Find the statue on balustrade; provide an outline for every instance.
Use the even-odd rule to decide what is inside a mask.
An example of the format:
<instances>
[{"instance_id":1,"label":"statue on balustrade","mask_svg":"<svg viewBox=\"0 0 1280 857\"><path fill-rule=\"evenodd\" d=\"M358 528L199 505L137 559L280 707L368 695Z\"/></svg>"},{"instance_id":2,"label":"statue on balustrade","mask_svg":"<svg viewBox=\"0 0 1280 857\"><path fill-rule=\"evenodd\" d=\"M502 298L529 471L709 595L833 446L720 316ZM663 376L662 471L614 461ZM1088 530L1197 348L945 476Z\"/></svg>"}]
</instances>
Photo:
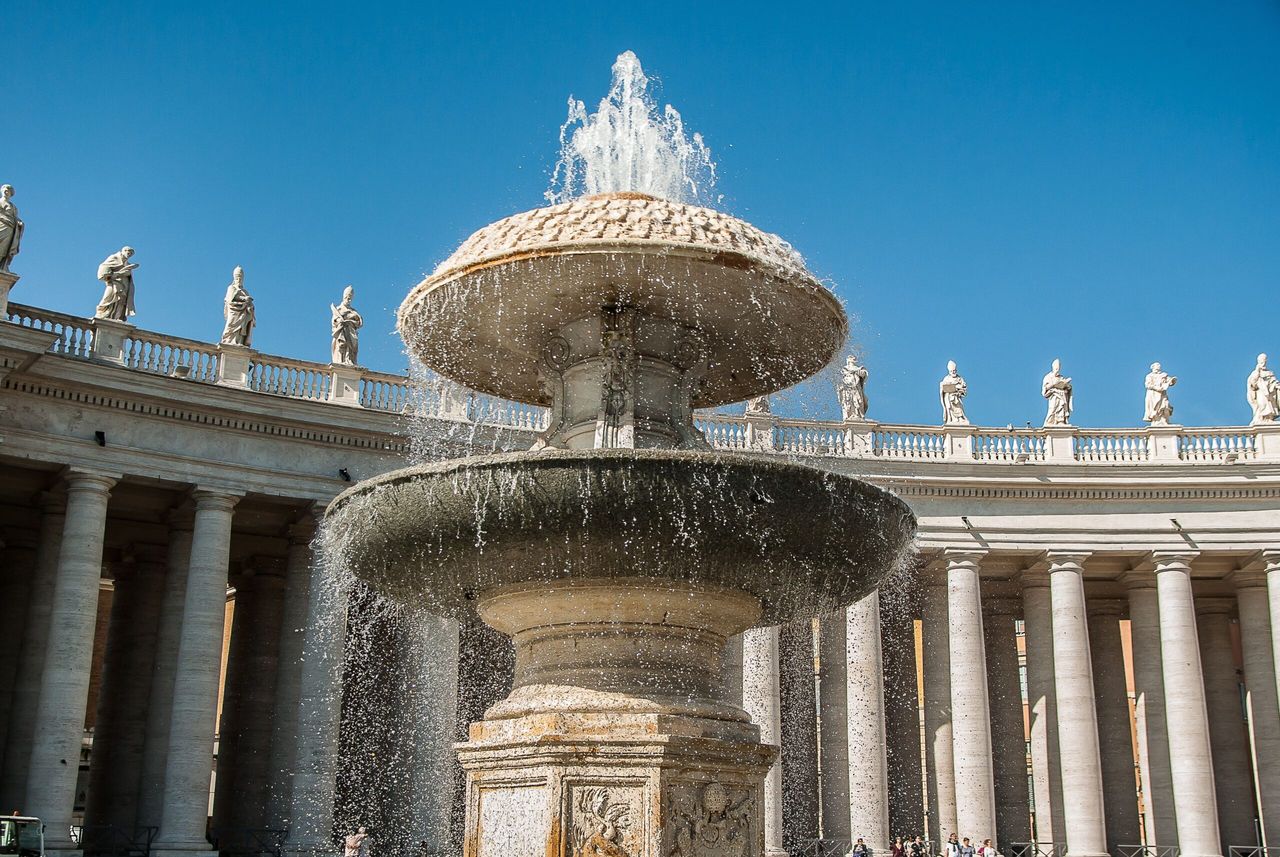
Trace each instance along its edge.
<instances>
[{"instance_id":1,"label":"statue on balustrade","mask_svg":"<svg viewBox=\"0 0 1280 857\"><path fill-rule=\"evenodd\" d=\"M332 362L336 364L356 365L358 356L359 331L363 324L362 316L352 306L354 290L349 284L344 290L340 305L331 305L332 317Z\"/></svg>"},{"instance_id":2,"label":"statue on balustrade","mask_svg":"<svg viewBox=\"0 0 1280 857\"><path fill-rule=\"evenodd\" d=\"M97 277L106 284L103 296L95 311L95 318L119 321L127 321L129 317L135 315L133 272L139 264L129 262L135 252L132 247L125 246L117 253L110 255L99 265Z\"/></svg>"},{"instance_id":3,"label":"statue on balustrade","mask_svg":"<svg viewBox=\"0 0 1280 857\"><path fill-rule=\"evenodd\" d=\"M969 421L965 413L963 400L967 395L967 382L958 374L956 361L949 361L947 365L948 373L940 382L940 399L942 408L944 424L953 424L968 425Z\"/></svg>"},{"instance_id":4,"label":"statue on balustrade","mask_svg":"<svg viewBox=\"0 0 1280 857\"><path fill-rule=\"evenodd\" d=\"M11 201L14 194L13 185L5 184L0 187L0 272L10 272L10 264L19 251L25 223L19 218L17 208Z\"/></svg>"},{"instance_id":5,"label":"statue on balustrade","mask_svg":"<svg viewBox=\"0 0 1280 857\"><path fill-rule=\"evenodd\" d=\"M256 322L256 313L253 300L243 285L244 273L242 267L238 266L234 269L232 281L227 288L224 300L224 310L225 326L219 342L225 345L250 346L251 334Z\"/></svg>"},{"instance_id":6,"label":"statue on balustrade","mask_svg":"<svg viewBox=\"0 0 1280 857\"><path fill-rule=\"evenodd\" d=\"M1273 371L1267 368L1267 354L1258 354L1256 367L1248 377L1246 395L1253 412L1252 425L1275 422L1280 414L1280 382Z\"/></svg>"},{"instance_id":7,"label":"statue on balustrade","mask_svg":"<svg viewBox=\"0 0 1280 857\"><path fill-rule=\"evenodd\" d=\"M1151 370L1145 380L1146 391L1144 420L1154 426L1169 426L1174 410L1167 391L1178 382L1176 376L1172 376L1163 371L1160 362L1151 364Z\"/></svg>"},{"instance_id":8,"label":"statue on balustrade","mask_svg":"<svg viewBox=\"0 0 1280 857\"><path fill-rule=\"evenodd\" d=\"M746 405L745 412L745 416L762 416L771 414L771 403L768 395L764 395L749 399Z\"/></svg>"},{"instance_id":9,"label":"statue on balustrade","mask_svg":"<svg viewBox=\"0 0 1280 857\"><path fill-rule=\"evenodd\" d=\"M854 355L849 355L841 372L840 379L837 385L837 393L842 413L842 419L846 421L865 419L868 408L868 401L866 391L866 384L869 373L865 367L859 365Z\"/></svg>"},{"instance_id":10,"label":"statue on balustrade","mask_svg":"<svg viewBox=\"0 0 1280 857\"><path fill-rule=\"evenodd\" d=\"M1061 365L1059 359L1053 359L1051 372L1045 375L1042 381L1042 394L1048 403L1044 426L1061 426L1068 425L1073 408L1073 393L1072 380L1060 374Z\"/></svg>"}]
</instances>

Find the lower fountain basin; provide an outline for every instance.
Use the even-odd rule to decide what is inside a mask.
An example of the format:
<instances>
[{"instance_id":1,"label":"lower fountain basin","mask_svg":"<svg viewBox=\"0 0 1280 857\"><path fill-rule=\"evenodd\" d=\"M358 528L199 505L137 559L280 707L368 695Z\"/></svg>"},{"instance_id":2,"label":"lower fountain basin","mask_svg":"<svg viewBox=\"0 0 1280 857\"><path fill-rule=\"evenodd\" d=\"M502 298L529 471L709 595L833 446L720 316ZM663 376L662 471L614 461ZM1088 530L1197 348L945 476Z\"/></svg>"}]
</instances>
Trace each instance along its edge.
<instances>
[{"instance_id":1,"label":"lower fountain basin","mask_svg":"<svg viewBox=\"0 0 1280 857\"><path fill-rule=\"evenodd\" d=\"M599 579L643 579L743 591L761 602L759 625L771 625L840 608L871 592L907 553L915 533L915 519L906 504L886 491L857 479L802 465L744 455L681 450L549 450L478 457L405 468L363 482L336 498L327 511L330 529L349 569L384 595L444 615L473 616L483 593L514 584Z\"/></svg>"}]
</instances>

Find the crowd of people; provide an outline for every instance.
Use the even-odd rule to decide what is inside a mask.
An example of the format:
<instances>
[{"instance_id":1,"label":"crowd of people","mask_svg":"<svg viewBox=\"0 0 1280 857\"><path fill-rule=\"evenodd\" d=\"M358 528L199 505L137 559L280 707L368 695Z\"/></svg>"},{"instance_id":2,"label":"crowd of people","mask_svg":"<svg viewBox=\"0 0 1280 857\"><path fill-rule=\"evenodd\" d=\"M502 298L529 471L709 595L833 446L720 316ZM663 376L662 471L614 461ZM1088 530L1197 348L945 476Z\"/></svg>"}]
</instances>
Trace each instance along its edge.
<instances>
[{"instance_id":1,"label":"crowd of people","mask_svg":"<svg viewBox=\"0 0 1280 857\"><path fill-rule=\"evenodd\" d=\"M936 857L999 857L991 839L983 839L980 845L974 845L969 837L960 837L953 832L938 853ZM929 844L920 835L913 837L896 837L890 848L890 857L931 857ZM851 857L873 857L873 852L862 837L855 841L850 853Z\"/></svg>"}]
</instances>

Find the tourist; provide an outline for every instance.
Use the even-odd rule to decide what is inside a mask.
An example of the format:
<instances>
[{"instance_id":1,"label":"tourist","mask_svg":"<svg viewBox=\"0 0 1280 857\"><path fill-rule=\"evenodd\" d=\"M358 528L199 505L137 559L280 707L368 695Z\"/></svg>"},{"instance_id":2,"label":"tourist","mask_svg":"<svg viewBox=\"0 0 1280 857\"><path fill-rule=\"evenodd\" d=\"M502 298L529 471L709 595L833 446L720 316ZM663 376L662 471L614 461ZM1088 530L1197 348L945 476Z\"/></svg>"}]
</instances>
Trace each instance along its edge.
<instances>
[{"instance_id":1,"label":"tourist","mask_svg":"<svg viewBox=\"0 0 1280 857\"><path fill-rule=\"evenodd\" d=\"M357 831L345 837L344 846L343 857L367 857L369 845L368 842L368 831L366 827L360 826Z\"/></svg>"},{"instance_id":2,"label":"tourist","mask_svg":"<svg viewBox=\"0 0 1280 857\"><path fill-rule=\"evenodd\" d=\"M969 838L965 836L959 849L959 857L976 857L976 850L971 843Z\"/></svg>"},{"instance_id":3,"label":"tourist","mask_svg":"<svg viewBox=\"0 0 1280 857\"><path fill-rule=\"evenodd\" d=\"M960 843L957 834L953 832L949 836L943 851L943 857L961 857L960 852Z\"/></svg>"},{"instance_id":4,"label":"tourist","mask_svg":"<svg viewBox=\"0 0 1280 857\"><path fill-rule=\"evenodd\" d=\"M926 857L927 848L921 836L917 835L910 843L909 852L909 857Z\"/></svg>"},{"instance_id":5,"label":"tourist","mask_svg":"<svg viewBox=\"0 0 1280 857\"><path fill-rule=\"evenodd\" d=\"M856 841L850 854L860 857L871 857L871 851L866 844L863 838L859 837Z\"/></svg>"},{"instance_id":6,"label":"tourist","mask_svg":"<svg viewBox=\"0 0 1280 857\"><path fill-rule=\"evenodd\" d=\"M899 836L893 842L891 846L891 853L892 857L905 857L905 849L903 837Z\"/></svg>"},{"instance_id":7,"label":"tourist","mask_svg":"<svg viewBox=\"0 0 1280 857\"><path fill-rule=\"evenodd\" d=\"M981 846L978 850L978 857L997 857L998 852L995 849L991 839L984 839Z\"/></svg>"}]
</instances>

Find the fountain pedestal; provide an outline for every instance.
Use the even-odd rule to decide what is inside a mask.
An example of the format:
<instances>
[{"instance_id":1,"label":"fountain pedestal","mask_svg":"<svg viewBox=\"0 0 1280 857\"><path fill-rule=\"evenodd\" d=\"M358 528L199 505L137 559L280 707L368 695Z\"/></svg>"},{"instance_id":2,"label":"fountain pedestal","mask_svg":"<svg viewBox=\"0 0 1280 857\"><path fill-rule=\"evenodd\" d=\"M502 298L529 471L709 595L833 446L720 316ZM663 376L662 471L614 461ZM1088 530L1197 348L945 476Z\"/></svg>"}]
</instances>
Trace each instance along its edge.
<instances>
[{"instance_id":1,"label":"fountain pedestal","mask_svg":"<svg viewBox=\"0 0 1280 857\"><path fill-rule=\"evenodd\" d=\"M513 692L470 728L470 740L456 746L468 781L464 857L744 857L763 854L763 781L778 751L759 743L759 730L740 707L727 699L722 679L722 656L727 636L742 631L760 617L760 600L742 592L666 581L586 579L535 585L517 584L484 593L477 608L484 621L514 638L517 664Z\"/></svg>"}]
</instances>

